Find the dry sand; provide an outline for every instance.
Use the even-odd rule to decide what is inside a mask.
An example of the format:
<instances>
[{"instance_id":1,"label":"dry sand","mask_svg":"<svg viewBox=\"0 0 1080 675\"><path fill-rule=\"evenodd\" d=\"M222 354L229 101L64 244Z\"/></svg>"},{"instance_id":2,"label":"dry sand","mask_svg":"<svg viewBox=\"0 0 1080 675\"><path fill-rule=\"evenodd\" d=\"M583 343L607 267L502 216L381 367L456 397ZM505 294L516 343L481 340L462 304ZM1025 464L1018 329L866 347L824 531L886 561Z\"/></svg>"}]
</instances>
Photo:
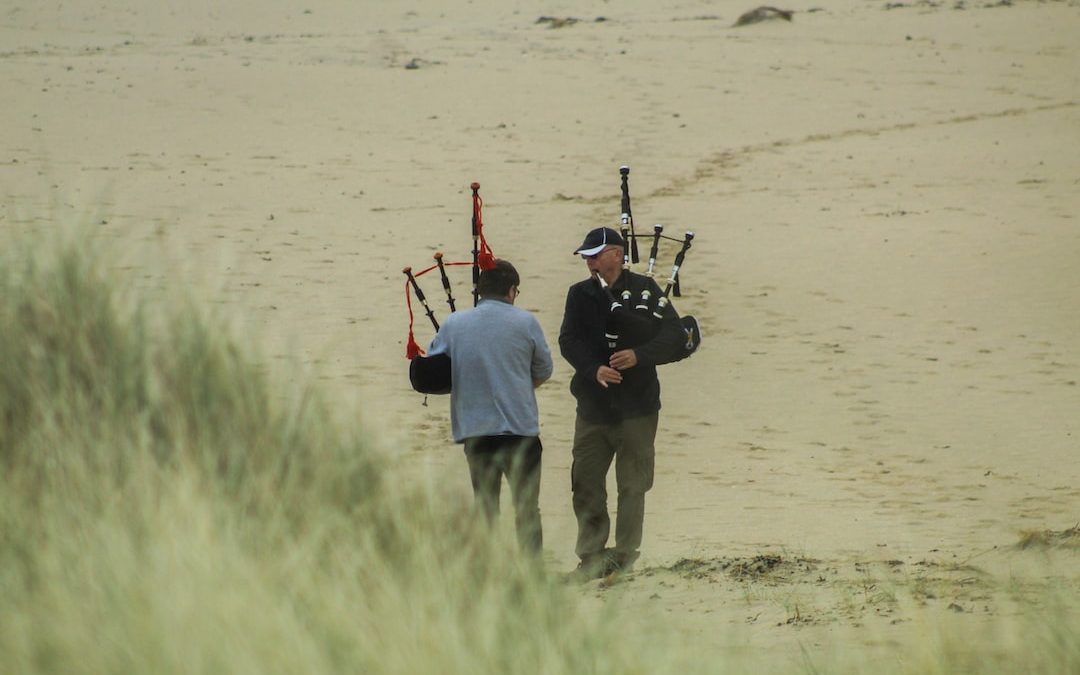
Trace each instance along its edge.
<instances>
[{"instance_id":1,"label":"dry sand","mask_svg":"<svg viewBox=\"0 0 1080 675\"><path fill-rule=\"evenodd\" d=\"M76 3L11 0L0 10L0 187L0 226L9 231L46 229L61 221L90 220L149 290L178 277L213 293L223 311L266 337L265 351L277 361L298 357L321 372L331 391L360 412L400 456L468 499L464 461L449 439L446 400L415 395L406 380L403 266L426 267L437 248L456 261L469 258L470 181L480 181L487 235L496 254L516 262L523 274L521 305L536 313L554 348L567 286L585 275L571 252L587 228L619 222L619 165L628 163L636 227L698 235L685 264L679 310L699 317L707 342L694 358L662 369L664 404L643 558L629 583L585 592L663 608L708 651L730 633L740 645L818 644L832 627L874 621L881 632L928 609L970 620L1007 611L987 579L1038 564L1076 566L1073 550L1049 556L1014 549L1022 530L1064 531L1080 521L1080 223L1080 2L793 2L794 19L731 27L752 4L694 1L512 3L481 0L255 2L248 0L151 8L135 0ZM574 564L568 470L574 403L568 392L569 367L557 357L555 377L539 393L546 450L542 499L548 554L557 569ZM446 308L433 275L422 280L439 316ZM454 269L457 298L468 305L467 271ZM418 311L417 339L425 345L433 331ZM661 251L661 270L670 270L674 244Z\"/></svg>"}]
</instances>

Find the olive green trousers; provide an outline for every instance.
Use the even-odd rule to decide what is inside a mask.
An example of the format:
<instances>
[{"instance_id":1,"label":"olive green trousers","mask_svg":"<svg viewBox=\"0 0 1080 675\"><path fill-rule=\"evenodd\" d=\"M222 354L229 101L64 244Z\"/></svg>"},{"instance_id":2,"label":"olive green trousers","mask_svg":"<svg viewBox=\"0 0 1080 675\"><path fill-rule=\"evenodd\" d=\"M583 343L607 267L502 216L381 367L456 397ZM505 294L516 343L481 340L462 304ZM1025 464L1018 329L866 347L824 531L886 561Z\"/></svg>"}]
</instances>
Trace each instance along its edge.
<instances>
[{"instance_id":1,"label":"olive green trousers","mask_svg":"<svg viewBox=\"0 0 1080 675\"><path fill-rule=\"evenodd\" d=\"M654 442L658 423L658 412L650 415L626 419L617 423L603 424L591 423L577 416L572 453L573 461L571 476L574 512L579 526L575 552L584 561L602 555L609 539L610 527L607 498L607 474L614 460L617 491L617 507L615 531L615 555L620 565L630 566L637 557L642 542L646 492L653 486L655 458Z\"/></svg>"}]
</instances>

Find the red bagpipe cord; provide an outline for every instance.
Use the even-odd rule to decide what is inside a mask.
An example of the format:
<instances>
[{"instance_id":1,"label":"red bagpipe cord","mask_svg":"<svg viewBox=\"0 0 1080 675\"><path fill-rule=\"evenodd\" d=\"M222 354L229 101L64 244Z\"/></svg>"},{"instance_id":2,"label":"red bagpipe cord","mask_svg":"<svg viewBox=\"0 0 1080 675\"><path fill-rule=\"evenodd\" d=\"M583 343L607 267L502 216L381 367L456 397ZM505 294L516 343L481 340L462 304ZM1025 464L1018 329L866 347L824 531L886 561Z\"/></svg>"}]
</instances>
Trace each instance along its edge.
<instances>
[{"instance_id":1,"label":"red bagpipe cord","mask_svg":"<svg viewBox=\"0 0 1080 675\"><path fill-rule=\"evenodd\" d=\"M482 213L482 207L483 201L479 194L474 192L473 199L473 206L476 219L476 226L479 242L477 261L478 267L482 270L487 270L492 269L495 265L495 257L490 247L487 242L483 232Z\"/></svg>"},{"instance_id":2,"label":"red bagpipe cord","mask_svg":"<svg viewBox=\"0 0 1080 675\"><path fill-rule=\"evenodd\" d=\"M410 282L406 279L405 286L406 303L409 315L409 328L406 349L406 358L410 360L426 353L416 341L414 334L414 315L411 298L410 287ZM436 264L422 270L414 275L414 278L418 278L438 267ZM460 266L471 265L471 262L458 261L456 262L444 262L444 266Z\"/></svg>"},{"instance_id":3,"label":"red bagpipe cord","mask_svg":"<svg viewBox=\"0 0 1080 675\"><path fill-rule=\"evenodd\" d=\"M476 227L479 243L476 263L480 270L488 270L494 268L496 259L483 233L482 210L483 201L477 192L473 193L473 211L476 222ZM414 334L414 319L410 291L410 283L406 280L405 287L406 300L409 314L409 329L406 350L406 358L411 360L425 353L416 341ZM437 268L437 264L429 267L414 275L415 279ZM468 262L444 262L444 266L456 266L473 264Z\"/></svg>"}]
</instances>

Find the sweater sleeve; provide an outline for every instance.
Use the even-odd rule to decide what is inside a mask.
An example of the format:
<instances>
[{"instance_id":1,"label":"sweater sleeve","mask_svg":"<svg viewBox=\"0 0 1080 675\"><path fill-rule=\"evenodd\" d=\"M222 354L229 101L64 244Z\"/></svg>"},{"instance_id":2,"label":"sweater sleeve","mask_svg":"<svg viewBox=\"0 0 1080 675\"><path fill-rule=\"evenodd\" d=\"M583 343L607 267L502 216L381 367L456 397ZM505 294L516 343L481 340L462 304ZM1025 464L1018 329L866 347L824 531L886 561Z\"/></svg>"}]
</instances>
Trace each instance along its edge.
<instances>
[{"instance_id":1,"label":"sweater sleeve","mask_svg":"<svg viewBox=\"0 0 1080 675\"><path fill-rule=\"evenodd\" d=\"M453 318L452 313L443 324L441 328L435 335L431 341L428 348L428 356L432 356L445 353L449 355L451 342L451 336L453 329L449 324L453 323L449 319Z\"/></svg>"},{"instance_id":2,"label":"sweater sleeve","mask_svg":"<svg viewBox=\"0 0 1080 675\"><path fill-rule=\"evenodd\" d=\"M531 374L534 381L544 381L550 378L553 372L553 363L551 353L539 322L530 314L531 326L531 333L534 346L531 368Z\"/></svg>"}]
</instances>

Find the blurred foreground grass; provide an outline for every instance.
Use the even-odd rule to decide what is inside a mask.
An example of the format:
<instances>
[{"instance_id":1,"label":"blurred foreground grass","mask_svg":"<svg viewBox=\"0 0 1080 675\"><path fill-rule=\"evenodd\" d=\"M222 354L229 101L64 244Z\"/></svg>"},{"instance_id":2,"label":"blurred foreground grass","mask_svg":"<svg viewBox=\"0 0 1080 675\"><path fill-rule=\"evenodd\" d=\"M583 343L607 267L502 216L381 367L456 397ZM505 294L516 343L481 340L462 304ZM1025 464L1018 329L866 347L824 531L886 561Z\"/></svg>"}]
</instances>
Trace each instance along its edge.
<instances>
[{"instance_id":1,"label":"blurred foreground grass","mask_svg":"<svg viewBox=\"0 0 1080 675\"><path fill-rule=\"evenodd\" d=\"M449 511L438 495L409 487L358 429L342 429L325 400L311 386L282 384L264 373L254 346L242 345L207 311L182 299L152 306L127 293L89 240L76 237L54 246L38 243L8 248L0 267L0 464L0 673L35 673L654 672L653 653L594 614L577 616L571 596L518 556L511 544L478 536L469 513ZM599 649L600 644L626 641L622 650Z\"/></svg>"},{"instance_id":2,"label":"blurred foreground grass","mask_svg":"<svg viewBox=\"0 0 1080 675\"><path fill-rule=\"evenodd\" d=\"M69 235L58 243L18 242L3 246L0 269L0 673L22 674L421 673L532 673L859 672L857 630L838 631L836 657L810 656L800 664L780 660L767 650L734 649L731 658L701 658L660 612L621 612L618 603L598 603L521 557L506 537L486 537L472 527L473 519L427 487L413 487L358 428L344 428L316 387L268 376L254 344L239 340L205 308L183 297L156 305L131 293L87 236ZM1008 639L952 633L896 647L895 672L1080 672L1080 626L1070 602L1004 624ZM716 635L719 644L738 637Z\"/></svg>"}]
</instances>

